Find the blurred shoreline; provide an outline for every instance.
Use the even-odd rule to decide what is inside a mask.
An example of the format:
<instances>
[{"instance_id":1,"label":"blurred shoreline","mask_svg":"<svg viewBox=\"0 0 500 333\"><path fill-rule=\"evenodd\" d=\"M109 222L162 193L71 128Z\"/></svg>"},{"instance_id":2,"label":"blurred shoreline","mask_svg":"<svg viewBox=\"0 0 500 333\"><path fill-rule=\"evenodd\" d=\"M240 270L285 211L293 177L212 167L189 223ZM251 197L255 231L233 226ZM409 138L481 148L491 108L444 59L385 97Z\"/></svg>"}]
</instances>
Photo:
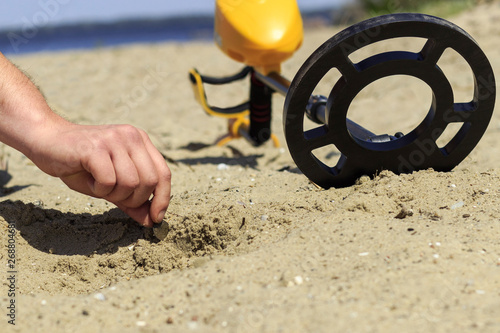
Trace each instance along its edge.
<instances>
[{"instance_id":1,"label":"blurred shoreline","mask_svg":"<svg viewBox=\"0 0 500 333\"><path fill-rule=\"evenodd\" d=\"M8 30L0 31L0 51L5 54L14 55L38 52L71 50L76 49L90 49L116 46L135 43L154 43L171 41L178 42L187 42L195 40L202 41L211 41L213 37L213 15L202 15L148 20L128 20L105 23L85 23L81 24L37 27L33 25L27 25L17 30ZM303 13L304 27L313 27L344 24L359 17L353 8L343 7L341 8L310 11Z\"/></svg>"}]
</instances>

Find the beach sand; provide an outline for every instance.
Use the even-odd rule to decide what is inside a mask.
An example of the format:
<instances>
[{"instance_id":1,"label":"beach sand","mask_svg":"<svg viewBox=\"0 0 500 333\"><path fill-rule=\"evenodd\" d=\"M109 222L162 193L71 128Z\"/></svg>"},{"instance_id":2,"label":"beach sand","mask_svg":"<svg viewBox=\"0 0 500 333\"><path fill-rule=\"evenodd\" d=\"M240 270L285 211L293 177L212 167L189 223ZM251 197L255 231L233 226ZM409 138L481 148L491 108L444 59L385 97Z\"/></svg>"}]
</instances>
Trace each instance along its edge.
<instances>
[{"instance_id":1,"label":"beach sand","mask_svg":"<svg viewBox=\"0 0 500 333\"><path fill-rule=\"evenodd\" d=\"M399 176L383 171L372 180L364 178L351 188L323 190L312 184L295 166L285 145L281 120L283 98L275 95L273 127L284 148L274 148L270 143L256 149L243 140L235 140L225 147L212 146L216 138L226 132L226 120L206 116L193 97L187 76L191 66L208 75L221 76L239 71L241 65L230 60L209 41L126 46L117 48L17 56L10 58L33 77L56 112L81 124L130 123L146 130L159 150L167 157L172 171L172 200L165 222L160 229L143 229L109 203L72 192L59 180L45 175L21 154L5 146L1 149L9 170L0 174L3 186L0 192L0 263L5 269L0 297L0 332L403 332L500 332L500 114L497 110L484 137L472 153L453 172L441 173L429 170ZM352 117L374 130L407 130L425 115L430 102L429 88L415 79L394 78L367 88L357 100ZM496 71L500 66L500 6L497 2L480 6L451 20L468 31L485 51ZM16 223L17 316L15 328L8 324L7 224ZM283 74L291 79L308 56L341 28L319 28L307 31L302 49L283 66ZM461 58L451 53L441 65L462 98L470 98L473 83ZM246 100L248 84L242 83L209 89L208 96L213 105L226 106Z\"/></svg>"}]
</instances>

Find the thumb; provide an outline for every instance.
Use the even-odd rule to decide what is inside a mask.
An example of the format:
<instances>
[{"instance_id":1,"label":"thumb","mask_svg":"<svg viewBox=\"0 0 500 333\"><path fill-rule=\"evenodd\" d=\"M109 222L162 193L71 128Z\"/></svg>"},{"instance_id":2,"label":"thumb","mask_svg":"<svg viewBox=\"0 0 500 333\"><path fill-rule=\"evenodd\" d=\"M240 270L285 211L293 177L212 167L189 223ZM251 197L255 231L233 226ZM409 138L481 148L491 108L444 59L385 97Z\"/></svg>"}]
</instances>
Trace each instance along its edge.
<instances>
[{"instance_id":1,"label":"thumb","mask_svg":"<svg viewBox=\"0 0 500 333\"><path fill-rule=\"evenodd\" d=\"M80 193L91 196L96 197L100 197L95 194L94 188L94 183L95 181L91 174L85 171L81 171L81 172L67 176L60 177L61 180L71 189Z\"/></svg>"}]
</instances>

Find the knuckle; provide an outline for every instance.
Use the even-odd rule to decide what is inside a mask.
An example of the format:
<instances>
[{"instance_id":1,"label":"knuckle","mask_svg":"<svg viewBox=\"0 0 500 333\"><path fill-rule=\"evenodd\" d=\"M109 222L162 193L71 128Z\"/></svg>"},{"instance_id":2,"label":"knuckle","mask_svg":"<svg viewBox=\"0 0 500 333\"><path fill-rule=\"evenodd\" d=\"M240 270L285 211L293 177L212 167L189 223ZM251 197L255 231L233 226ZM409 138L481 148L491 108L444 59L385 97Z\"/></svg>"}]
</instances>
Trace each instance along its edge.
<instances>
[{"instance_id":1,"label":"knuckle","mask_svg":"<svg viewBox=\"0 0 500 333\"><path fill-rule=\"evenodd\" d=\"M156 187L156 186L159 182L159 178L156 174L152 174L150 175L144 179L143 184L144 186L149 187Z\"/></svg>"},{"instance_id":2,"label":"knuckle","mask_svg":"<svg viewBox=\"0 0 500 333\"><path fill-rule=\"evenodd\" d=\"M161 175L162 181L170 183L172 179L172 174L169 168L168 167L164 169Z\"/></svg>"},{"instance_id":3,"label":"knuckle","mask_svg":"<svg viewBox=\"0 0 500 333\"><path fill-rule=\"evenodd\" d=\"M171 183L172 177L172 175L170 171L169 171L165 173L164 177L164 181L170 183Z\"/></svg>"},{"instance_id":4,"label":"knuckle","mask_svg":"<svg viewBox=\"0 0 500 333\"><path fill-rule=\"evenodd\" d=\"M140 181L138 177L128 177L127 179L123 179L123 180L119 182L118 187L119 187L121 191L125 192L130 193L134 192L140 185Z\"/></svg>"},{"instance_id":5,"label":"knuckle","mask_svg":"<svg viewBox=\"0 0 500 333\"><path fill-rule=\"evenodd\" d=\"M112 127L106 129L104 133L99 138L99 143L104 145L108 142L116 142L126 140L136 140L140 135L135 127L131 125L126 124L124 125L116 125Z\"/></svg>"},{"instance_id":6,"label":"knuckle","mask_svg":"<svg viewBox=\"0 0 500 333\"><path fill-rule=\"evenodd\" d=\"M127 189L134 190L138 188L141 184L139 179L135 177L130 179L129 179L123 186L127 188Z\"/></svg>"},{"instance_id":7,"label":"knuckle","mask_svg":"<svg viewBox=\"0 0 500 333\"><path fill-rule=\"evenodd\" d=\"M127 138L129 140L135 141L137 142L143 139L138 129L135 127L131 125L122 125L121 130L121 134Z\"/></svg>"},{"instance_id":8,"label":"knuckle","mask_svg":"<svg viewBox=\"0 0 500 333\"><path fill-rule=\"evenodd\" d=\"M101 140L101 144L105 145L108 142L116 141L121 140L121 136L119 132L115 130L109 130L103 138L103 140Z\"/></svg>"}]
</instances>

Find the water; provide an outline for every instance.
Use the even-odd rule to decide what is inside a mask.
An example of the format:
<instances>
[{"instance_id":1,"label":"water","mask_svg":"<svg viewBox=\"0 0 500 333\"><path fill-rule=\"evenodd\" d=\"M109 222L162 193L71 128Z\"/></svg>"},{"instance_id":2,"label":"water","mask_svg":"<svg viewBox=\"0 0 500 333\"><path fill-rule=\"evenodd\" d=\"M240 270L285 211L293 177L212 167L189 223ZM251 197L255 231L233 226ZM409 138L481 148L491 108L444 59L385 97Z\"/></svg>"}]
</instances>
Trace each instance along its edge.
<instances>
[{"instance_id":1,"label":"water","mask_svg":"<svg viewBox=\"0 0 500 333\"><path fill-rule=\"evenodd\" d=\"M170 0L143 0L139 1L109 0L105 1L99 0L3 0L0 4L0 51L6 54L19 54L33 52L115 46L135 42L187 41L194 39L211 39L213 30L213 14L214 2L207 0L190 0L186 1ZM321 10L325 16L332 10L355 0L298 0L299 8L305 13Z\"/></svg>"},{"instance_id":2,"label":"water","mask_svg":"<svg viewBox=\"0 0 500 333\"><path fill-rule=\"evenodd\" d=\"M26 21L35 21L42 22L46 25L52 25L90 23L135 19L171 17L197 15L209 15L213 13L215 0L143 0L139 1L133 0L24 0L1 0L0 5L0 30L18 28L24 25ZM337 7L356 0L297 0L299 7L305 11Z\"/></svg>"},{"instance_id":3,"label":"water","mask_svg":"<svg viewBox=\"0 0 500 333\"><path fill-rule=\"evenodd\" d=\"M73 49L84 49L115 46L132 43L150 43L168 41L187 41L195 39L212 39L213 25L213 19L205 17L188 18L161 20L123 21L116 23L85 24L50 27L39 29L34 29L28 32L18 31L8 31L0 34L0 51L6 54L20 54L33 52L54 51Z\"/></svg>"}]
</instances>

